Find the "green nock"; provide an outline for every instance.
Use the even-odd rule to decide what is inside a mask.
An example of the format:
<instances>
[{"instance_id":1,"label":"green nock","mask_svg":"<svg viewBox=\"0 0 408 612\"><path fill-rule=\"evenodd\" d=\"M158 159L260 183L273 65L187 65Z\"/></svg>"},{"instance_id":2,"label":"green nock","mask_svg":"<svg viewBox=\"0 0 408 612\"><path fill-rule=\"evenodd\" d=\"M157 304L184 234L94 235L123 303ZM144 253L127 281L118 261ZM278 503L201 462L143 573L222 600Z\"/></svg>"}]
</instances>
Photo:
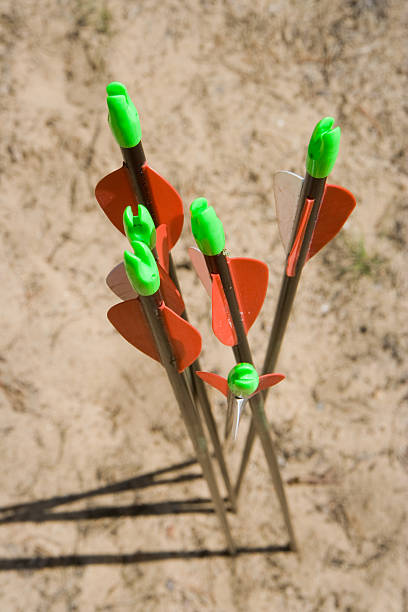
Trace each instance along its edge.
<instances>
[{"instance_id":1,"label":"green nock","mask_svg":"<svg viewBox=\"0 0 408 612\"><path fill-rule=\"evenodd\" d=\"M235 396L246 397L255 392L259 384L259 376L254 368L255 367L248 363L239 363L231 369L228 375L228 386L230 390Z\"/></svg>"},{"instance_id":2,"label":"green nock","mask_svg":"<svg viewBox=\"0 0 408 612\"><path fill-rule=\"evenodd\" d=\"M204 255L216 255L222 252L225 246L225 236L223 226L221 221L217 216L213 207L209 207L206 198L198 198L192 202L190 207L191 217L191 226L192 232L198 247Z\"/></svg>"},{"instance_id":3,"label":"green nock","mask_svg":"<svg viewBox=\"0 0 408 612\"><path fill-rule=\"evenodd\" d=\"M156 229L152 218L148 210L145 206L138 204L138 216L134 215L131 206L126 207L123 214L123 219L124 229L129 242L138 241L144 242L150 249L154 249L156 242Z\"/></svg>"},{"instance_id":4,"label":"green nock","mask_svg":"<svg viewBox=\"0 0 408 612\"><path fill-rule=\"evenodd\" d=\"M339 126L332 130L334 122L333 117L326 117L318 122L314 130L309 143L306 161L306 169L309 174L315 178L323 178L327 177L333 168L336 161L339 149L341 131Z\"/></svg>"},{"instance_id":5,"label":"green nock","mask_svg":"<svg viewBox=\"0 0 408 612\"><path fill-rule=\"evenodd\" d=\"M119 82L111 82L107 87L107 102L109 113L108 119L113 135L121 148L130 148L135 146L141 141L141 128L138 113L129 95L125 86Z\"/></svg>"},{"instance_id":6,"label":"green nock","mask_svg":"<svg viewBox=\"0 0 408 612\"><path fill-rule=\"evenodd\" d=\"M149 247L144 242L136 241L131 244L134 251L134 255L128 251L124 251L124 261L126 273L133 288L139 295L146 296L150 296L157 292L160 286L160 278L157 265L153 255Z\"/></svg>"}]
</instances>

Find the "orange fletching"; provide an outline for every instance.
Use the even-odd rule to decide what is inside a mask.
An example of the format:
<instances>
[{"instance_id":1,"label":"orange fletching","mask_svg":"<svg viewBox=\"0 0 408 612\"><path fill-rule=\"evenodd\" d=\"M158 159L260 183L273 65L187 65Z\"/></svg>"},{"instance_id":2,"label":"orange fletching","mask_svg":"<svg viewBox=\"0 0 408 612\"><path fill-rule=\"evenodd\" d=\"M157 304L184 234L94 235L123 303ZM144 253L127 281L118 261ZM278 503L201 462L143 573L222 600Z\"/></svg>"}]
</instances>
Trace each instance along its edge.
<instances>
[{"instance_id":1,"label":"orange fletching","mask_svg":"<svg viewBox=\"0 0 408 612\"><path fill-rule=\"evenodd\" d=\"M268 286L268 267L264 262L250 258L233 258L228 260L231 274L241 312L243 316L245 330L247 333L255 321L262 307L266 294Z\"/></svg>"},{"instance_id":2,"label":"orange fletching","mask_svg":"<svg viewBox=\"0 0 408 612\"><path fill-rule=\"evenodd\" d=\"M219 275L213 273L212 278L212 328L215 335L219 341L228 346L235 346L237 343L237 338L232 321L228 304L224 293Z\"/></svg>"},{"instance_id":3,"label":"orange fletching","mask_svg":"<svg viewBox=\"0 0 408 612\"><path fill-rule=\"evenodd\" d=\"M245 331L247 333L259 314L265 298L268 284L268 268L263 262L250 258L227 258L228 263ZM213 278L212 292L212 324L215 335L222 343L228 346L236 346L237 340L228 305L219 276L215 274Z\"/></svg>"},{"instance_id":4,"label":"orange fletching","mask_svg":"<svg viewBox=\"0 0 408 612\"><path fill-rule=\"evenodd\" d=\"M177 361L178 371L181 372L193 363L198 357L201 351L202 342L200 333L189 323L176 314L166 306L163 303L160 308L169 334L171 344Z\"/></svg>"},{"instance_id":5,"label":"orange fletching","mask_svg":"<svg viewBox=\"0 0 408 612\"><path fill-rule=\"evenodd\" d=\"M171 184L145 163L143 166L143 171L147 179L151 193L154 207L154 215L157 225L164 224L168 226L168 248L171 249L175 244L179 238L182 230L184 219L184 213L183 204L180 196Z\"/></svg>"},{"instance_id":6,"label":"orange fletching","mask_svg":"<svg viewBox=\"0 0 408 612\"><path fill-rule=\"evenodd\" d=\"M302 214L292 248L288 256L287 263L286 273L289 278L295 276L297 264L301 250L303 241L307 226L312 210L314 203L314 199L306 199Z\"/></svg>"},{"instance_id":7,"label":"orange fletching","mask_svg":"<svg viewBox=\"0 0 408 612\"><path fill-rule=\"evenodd\" d=\"M137 204L135 199L133 193L126 168L123 165L121 168L107 175L99 181L95 189L95 196L99 204L106 215L115 227L123 234L125 234L123 224L123 214L124 210L128 205L132 206L133 213L137 215Z\"/></svg>"},{"instance_id":8,"label":"orange fletching","mask_svg":"<svg viewBox=\"0 0 408 612\"><path fill-rule=\"evenodd\" d=\"M284 375L280 374L272 373L274 374L268 374L260 376L258 388L257 387L256 393L264 390L277 384L282 381L285 377Z\"/></svg>"},{"instance_id":9,"label":"orange fletching","mask_svg":"<svg viewBox=\"0 0 408 612\"><path fill-rule=\"evenodd\" d=\"M160 290L162 294L165 305L179 315L183 313L185 309L185 305L181 295L176 286L172 280L167 272L160 265L158 266L160 278Z\"/></svg>"},{"instance_id":10,"label":"orange fletching","mask_svg":"<svg viewBox=\"0 0 408 612\"><path fill-rule=\"evenodd\" d=\"M164 270L168 273L169 271L169 248L168 241L167 226L161 223L156 229L156 249L158 254L158 258L160 263Z\"/></svg>"},{"instance_id":11,"label":"orange fletching","mask_svg":"<svg viewBox=\"0 0 408 612\"><path fill-rule=\"evenodd\" d=\"M168 226L168 250L173 247L181 234L184 218L183 204L180 196L171 184L145 163L142 168L148 184L151 195L153 209L151 213L157 226L163 224ZM126 206L131 205L133 212L137 215L137 202L133 193L128 172L125 166L109 174L99 181L95 189L95 196L102 209L116 228L123 233L123 213Z\"/></svg>"},{"instance_id":12,"label":"orange fletching","mask_svg":"<svg viewBox=\"0 0 408 612\"><path fill-rule=\"evenodd\" d=\"M135 299L129 300L120 303L110 308L107 314L109 320L119 333L131 344L139 350L155 360L160 362L160 357L147 321L142 308L139 298Z\"/></svg>"},{"instance_id":13,"label":"orange fletching","mask_svg":"<svg viewBox=\"0 0 408 612\"><path fill-rule=\"evenodd\" d=\"M343 226L356 205L356 201L352 193L346 189L335 185L327 185L320 208L315 229L309 249L306 260L307 261L323 248L329 241L333 239Z\"/></svg>"},{"instance_id":14,"label":"orange fletching","mask_svg":"<svg viewBox=\"0 0 408 612\"><path fill-rule=\"evenodd\" d=\"M121 335L136 348L156 360L160 362L160 356L140 302L140 298L128 300L115 305L108 312L108 319ZM201 351L201 337L198 331L190 324L175 313L162 303L159 307L177 363L178 371L181 372L197 359Z\"/></svg>"},{"instance_id":15,"label":"orange fletching","mask_svg":"<svg viewBox=\"0 0 408 612\"><path fill-rule=\"evenodd\" d=\"M198 371L194 373L208 384L219 391L225 396L227 397L228 393L228 384L227 380L223 377L213 373L207 372Z\"/></svg>"}]
</instances>

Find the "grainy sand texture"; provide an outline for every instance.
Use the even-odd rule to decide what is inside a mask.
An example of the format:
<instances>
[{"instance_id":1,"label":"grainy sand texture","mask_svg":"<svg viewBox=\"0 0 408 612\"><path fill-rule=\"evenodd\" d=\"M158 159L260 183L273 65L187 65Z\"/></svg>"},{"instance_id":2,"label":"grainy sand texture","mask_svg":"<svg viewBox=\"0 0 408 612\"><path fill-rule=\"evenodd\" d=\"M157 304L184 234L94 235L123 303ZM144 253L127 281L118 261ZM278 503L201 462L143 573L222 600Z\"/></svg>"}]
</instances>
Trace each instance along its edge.
<instances>
[{"instance_id":1,"label":"grainy sand texture","mask_svg":"<svg viewBox=\"0 0 408 612\"><path fill-rule=\"evenodd\" d=\"M401 0L241 0L82 0L2 0L0 8L1 90L1 258L0 404L1 408L0 612L204 612L404 612L408 611L407 528L408 473L407 244L407 4ZM277 367L287 378L268 395L267 411L300 547L300 555L282 552L196 558L202 550L223 550L225 543L214 512L186 512L182 502L209 496L197 464L176 467L193 457L193 450L162 368L127 344L106 321L106 310L117 301L105 285L105 276L120 259L127 242L107 220L93 197L99 179L122 164L121 155L106 122L105 85L114 79L125 83L141 117L144 147L149 163L178 189L185 205L185 226L174 256L191 320L203 335L202 365L224 376L233 364L232 352L218 343L211 333L210 304L188 261L187 248L193 244L187 207L195 197L206 196L226 225L228 254L256 257L268 263L271 281L264 307L248 337L257 363L261 368L285 260L276 222L272 184L273 172L284 169L303 174L306 147L316 121L331 114L342 129L341 151L330 180L353 191L358 206L340 235L305 268ZM241 547L283 546L288 540L261 449L257 442L243 488L239 513L230 517L234 536ZM238 442L227 451L228 464L235 476L249 421L249 411L245 412ZM222 433L226 406L220 394L210 392L215 417Z\"/></svg>"}]
</instances>

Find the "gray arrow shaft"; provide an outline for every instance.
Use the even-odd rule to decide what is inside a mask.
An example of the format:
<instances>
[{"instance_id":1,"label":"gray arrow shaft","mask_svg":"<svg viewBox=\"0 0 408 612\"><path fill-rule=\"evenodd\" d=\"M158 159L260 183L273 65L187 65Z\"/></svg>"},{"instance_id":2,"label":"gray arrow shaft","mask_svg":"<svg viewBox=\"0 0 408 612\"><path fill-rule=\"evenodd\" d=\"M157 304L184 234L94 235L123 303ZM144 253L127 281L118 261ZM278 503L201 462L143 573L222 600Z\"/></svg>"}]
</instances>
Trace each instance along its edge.
<instances>
[{"instance_id":1,"label":"gray arrow shaft","mask_svg":"<svg viewBox=\"0 0 408 612\"><path fill-rule=\"evenodd\" d=\"M304 205L307 198L315 200L314 205L306 229L296 268L295 276L289 278L286 274L286 263L272 326L262 372L263 374L274 371L287 325L294 301L301 274L315 229L327 179L315 179L307 173L302 186L290 244L289 254L296 236ZM249 461L256 434L255 425L252 419L245 444L235 490L236 496L238 497ZM263 399L266 400L269 389L263 391Z\"/></svg>"},{"instance_id":2,"label":"gray arrow shaft","mask_svg":"<svg viewBox=\"0 0 408 612\"><path fill-rule=\"evenodd\" d=\"M185 373L178 373L176 359L170 344L166 328L159 312L157 294L148 297L140 296L142 307L152 333L162 363L166 371L197 457L207 482L214 506L226 539L228 548L231 554L235 554L236 549L229 526L225 505L219 491L199 414L187 383Z\"/></svg>"},{"instance_id":3,"label":"gray arrow shaft","mask_svg":"<svg viewBox=\"0 0 408 612\"><path fill-rule=\"evenodd\" d=\"M280 505L289 537L291 549L295 551L297 547L289 509L274 448L264 410L262 395L258 393L249 400L252 413L252 419L255 429L259 436L272 480ZM209 272L219 274L230 312L233 325L237 336L238 342L233 348L234 355L237 363L244 362L253 364L252 356L243 324L240 310L235 290L231 276L227 260L224 253L213 256L206 256Z\"/></svg>"},{"instance_id":4,"label":"gray arrow shaft","mask_svg":"<svg viewBox=\"0 0 408 612\"><path fill-rule=\"evenodd\" d=\"M229 499L233 510L236 511L236 496L230 478L216 424L212 412L206 388L202 380L194 374L201 369L198 358L189 368L187 373L189 386L195 400L198 400L199 405L207 427L224 482ZM146 161L145 153L141 142L134 147L121 149L124 162L129 174L131 185L137 201L145 206L151 214L156 227L158 223L151 198L150 190L145 176L142 169L143 165ZM169 259L169 273L178 290L181 291L173 259L170 252ZM180 315L188 322L187 309Z\"/></svg>"}]
</instances>

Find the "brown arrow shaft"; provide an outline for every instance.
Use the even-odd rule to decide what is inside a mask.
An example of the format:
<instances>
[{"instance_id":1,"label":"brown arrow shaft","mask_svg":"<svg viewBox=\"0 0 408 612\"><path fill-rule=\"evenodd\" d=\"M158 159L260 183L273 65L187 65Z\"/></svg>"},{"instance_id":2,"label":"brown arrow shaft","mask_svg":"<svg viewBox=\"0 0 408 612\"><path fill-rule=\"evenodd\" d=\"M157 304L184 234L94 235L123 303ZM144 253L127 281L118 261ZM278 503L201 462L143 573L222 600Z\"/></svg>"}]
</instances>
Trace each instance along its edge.
<instances>
[{"instance_id":1,"label":"brown arrow shaft","mask_svg":"<svg viewBox=\"0 0 408 612\"><path fill-rule=\"evenodd\" d=\"M264 409L262 394L257 394L249 400L255 432L259 435L271 477L281 508L290 541L290 546L293 551L297 550L296 540L285 492L279 468ZM209 272L219 274L230 312L232 321L237 337L237 343L233 348L236 363L245 362L254 364L244 327L233 281L230 272L227 259L224 253L212 256L205 256Z\"/></svg>"}]
</instances>

